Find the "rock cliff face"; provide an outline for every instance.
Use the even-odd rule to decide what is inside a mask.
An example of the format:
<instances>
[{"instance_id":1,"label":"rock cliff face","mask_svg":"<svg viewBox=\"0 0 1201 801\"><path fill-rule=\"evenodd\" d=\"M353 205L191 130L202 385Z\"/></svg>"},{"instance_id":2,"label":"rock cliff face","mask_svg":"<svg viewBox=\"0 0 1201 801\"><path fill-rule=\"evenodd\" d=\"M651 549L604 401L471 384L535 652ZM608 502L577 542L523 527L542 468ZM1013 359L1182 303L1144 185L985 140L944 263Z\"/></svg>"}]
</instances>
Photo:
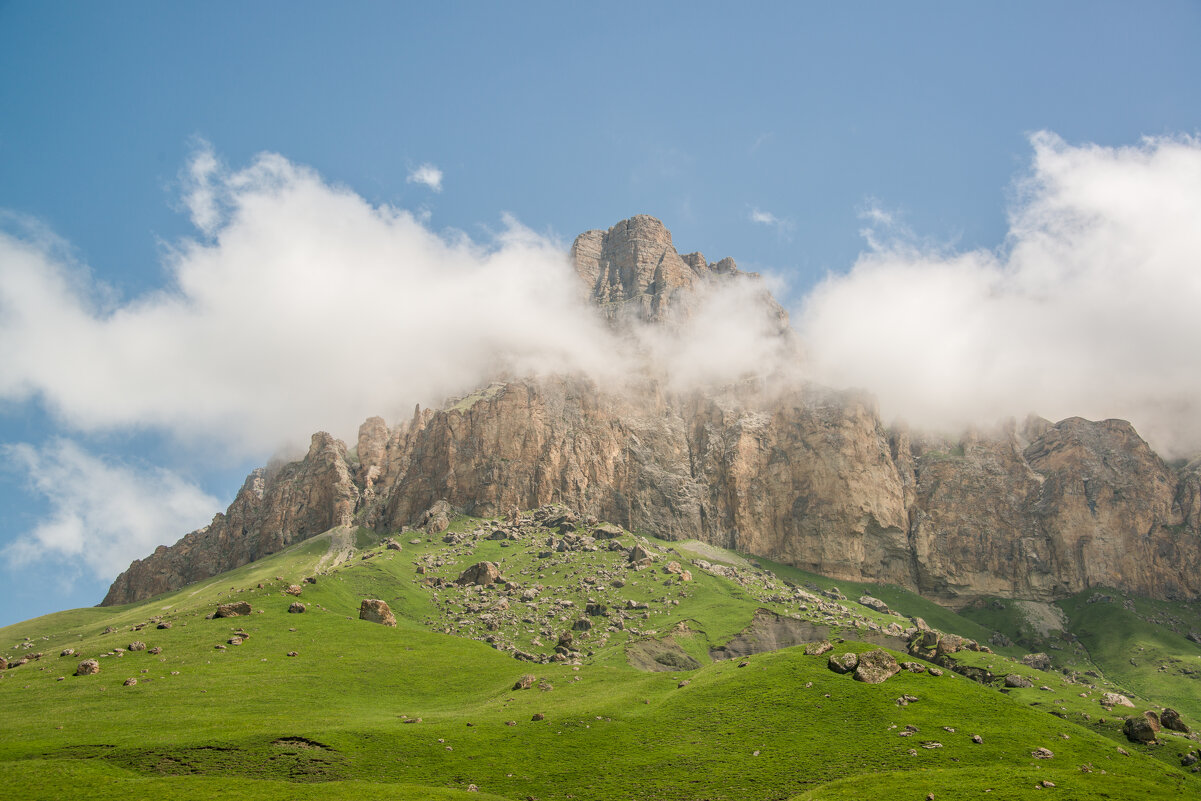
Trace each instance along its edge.
<instances>
[{"instance_id":1,"label":"rock cliff face","mask_svg":"<svg viewBox=\"0 0 1201 801\"><path fill-rule=\"evenodd\" d=\"M290 463L272 474L261 468L250 474L226 513L217 514L210 525L187 535L173 546L160 546L147 558L133 562L113 583L101 605L119 604L146 598L233 569L336 526L349 524L362 492L351 478L345 445L324 432L313 435L309 451L302 461Z\"/></svg>"},{"instance_id":2,"label":"rock cliff face","mask_svg":"<svg viewBox=\"0 0 1201 801\"><path fill-rule=\"evenodd\" d=\"M883 426L870 397L809 386L775 390L753 381L716 392L675 394L649 380L637 391L612 392L578 376L498 382L440 409L420 411L394 429L374 417L360 428L355 458L327 434L316 434L307 457L272 474L256 470L231 506L209 526L135 563L113 583L104 604L134 601L222 572L338 525L354 522L387 532L412 524L439 499L478 516L558 502L622 525L672 539L695 538L838 578L898 583L950 604L986 595L1048 600L1092 586L1115 586L1155 597L1201 596L1201 462L1173 471L1122 421L1038 420L952 441ZM664 227L653 218L635 217L608 230L583 233L572 249L584 285L611 320L663 321L687 311L698 282L747 279L729 260L710 265L698 254L678 256Z\"/></svg>"},{"instance_id":3,"label":"rock cliff face","mask_svg":"<svg viewBox=\"0 0 1201 801\"><path fill-rule=\"evenodd\" d=\"M589 298L609 321L617 324L635 321L662 324L681 322L689 316L705 290L719 290L723 282L759 280L758 274L742 272L730 257L711 264L698 252L681 255L674 248L670 231L657 219L647 215L639 215L620 222L606 231L590 230L577 237L571 249L572 260ZM782 332L788 327L787 314L764 288L759 295L766 313L774 319Z\"/></svg>"}]
</instances>

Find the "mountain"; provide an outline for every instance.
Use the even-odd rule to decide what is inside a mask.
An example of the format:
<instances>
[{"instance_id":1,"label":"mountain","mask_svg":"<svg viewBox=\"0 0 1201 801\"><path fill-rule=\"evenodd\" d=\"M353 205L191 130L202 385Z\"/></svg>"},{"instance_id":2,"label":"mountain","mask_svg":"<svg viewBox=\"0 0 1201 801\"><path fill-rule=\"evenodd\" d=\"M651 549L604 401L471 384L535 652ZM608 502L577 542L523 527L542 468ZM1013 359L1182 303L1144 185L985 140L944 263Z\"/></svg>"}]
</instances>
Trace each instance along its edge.
<instances>
[{"instance_id":1,"label":"mountain","mask_svg":"<svg viewBox=\"0 0 1201 801\"><path fill-rule=\"evenodd\" d=\"M634 530L673 540L695 539L838 579L895 584L956 607L983 596L1047 601L1094 587L1114 587L1159 600L1201 597L1201 463L1169 467L1125 421L1070 418L1056 423L1034 418L953 439L884 425L871 397L763 376L719 389L680 391L650 373L617 387L576 375L502 380L390 428L378 417L363 423L354 449L320 432L301 461L251 474L229 509L206 527L134 563L112 583L103 605L135 602L238 567L333 528L360 524L381 533L430 524L430 512L442 500L460 512L485 517L556 502ZM751 287L771 330L784 341L792 337L785 314L754 274L741 272L730 258L711 264L699 253L679 255L663 223L644 215L578 236L570 252L585 293L614 327L682 325L707 293Z\"/></svg>"}]
</instances>

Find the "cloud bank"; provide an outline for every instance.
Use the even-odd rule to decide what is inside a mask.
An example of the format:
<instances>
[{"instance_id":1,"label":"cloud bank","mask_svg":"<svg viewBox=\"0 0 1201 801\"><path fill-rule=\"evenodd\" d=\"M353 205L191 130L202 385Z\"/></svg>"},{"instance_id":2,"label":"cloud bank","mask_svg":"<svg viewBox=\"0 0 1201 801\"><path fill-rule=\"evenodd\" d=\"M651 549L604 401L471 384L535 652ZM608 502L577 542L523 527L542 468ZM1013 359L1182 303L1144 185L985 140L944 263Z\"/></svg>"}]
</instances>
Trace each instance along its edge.
<instances>
[{"instance_id":1,"label":"cloud bank","mask_svg":"<svg viewBox=\"0 0 1201 801\"><path fill-rule=\"evenodd\" d=\"M366 416L408 417L415 402L436 403L499 371L546 372L603 366L613 361L610 335L594 317L582 313L581 289L561 245L509 221L483 245L453 233L440 237L407 211L372 204L277 155L265 155L243 170L229 171L205 150L189 166L186 205L203 238L177 244L167 257L168 284L162 289L121 303L43 241L0 234L0 347L7 356L0 365L0 398L10 401L40 400L71 428L84 432L146 427L169 432L185 442L213 438L237 456L255 456L317 429L351 435Z\"/></svg>"},{"instance_id":2,"label":"cloud bank","mask_svg":"<svg viewBox=\"0 0 1201 801\"><path fill-rule=\"evenodd\" d=\"M231 169L203 146L183 171L183 205L199 235L170 246L164 262L166 280L162 289L124 300L72 259L67 245L33 224L0 236L0 402L41 404L72 436L148 431L164 432L202 464L221 467L306 442L312 431L325 430L348 439L368 416L381 415L393 422L410 417L415 402L428 407L498 376L582 372L615 387L637 354L660 354L680 379L697 363L705 378L734 380L748 369L739 342L755 347L758 333L741 325L740 295L712 298L680 332L630 341L615 335L591 309L562 242L534 233L507 217L500 229L475 242L460 231L434 232L423 215L371 203L276 154L263 154L242 170ZM218 503L176 476L108 463L66 438L38 448L24 443L13 447L38 492L51 500L53 514L4 552L11 565L46 556L112 574L125 563L209 520ZM436 189L436 170L423 168L417 179ZM699 331L721 347L697 350Z\"/></svg>"},{"instance_id":3,"label":"cloud bank","mask_svg":"<svg viewBox=\"0 0 1201 801\"><path fill-rule=\"evenodd\" d=\"M203 147L184 171L184 202L198 236L170 247L162 289L124 300L72 260L68 246L28 223L0 236L0 402L41 404L73 435L150 430L165 432L212 467L265 457L284 443L302 443L316 429L350 437L365 417L407 418L414 404L433 405L501 373L587 372L610 383L630 369L629 343L614 336L589 309L563 244L509 220L478 242L457 231L434 232L425 217L368 201L275 154L265 154L235 171ZM1187 138L1153 138L1131 147L1071 146L1045 132L1032 138L1034 161L1017 186L1007 240L999 249L962 252L920 244L883 210L868 214L867 249L847 272L828 275L791 315L806 351L798 366L762 314L758 287L736 284L704 294L692 319L676 334L644 335L635 346L670 368L677 388L796 368L807 378L836 387L858 386L877 394L884 415L947 431L1033 412L1046 416L1127 417L1163 454L1184 455L1201 451L1201 371L1195 368L1201 328L1201 143ZM104 576L210 519L217 501L168 471L95 456L67 438L42 445L8 445L9 460L28 471L33 489L51 502L51 515L2 552L11 565L51 556ZM756 209L753 221L772 226L780 220Z\"/></svg>"},{"instance_id":4,"label":"cloud bank","mask_svg":"<svg viewBox=\"0 0 1201 801\"><path fill-rule=\"evenodd\" d=\"M167 470L97 458L68 440L56 439L39 449L25 444L5 446L2 450L11 467L23 472L34 492L50 502L50 516L0 551L12 568L49 558L89 570L97 578L108 579L127 567L132 558L148 555L161 542L172 541L210 521L216 509L218 501Z\"/></svg>"},{"instance_id":5,"label":"cloud bank","mask_svg":"<svg viewBox=\"0 0 1201 801\"><path fill-rule=\"evenodd\" d=\"M1150 138L1132 147L1072 146L1046 132L1032 136L1034 156L1029 174L1019 181L1003 249L957 252L917 245L884 214L873 215L867 241L871 247L846 274L830 275L809 294L794 319L810 354L809 369L817 379L838 386L861 386L877 394L883 411L919 425L948 429L1033 412L1054 420L1075 415L1091 418L1121 417L1132 421L1145 438L1167 455L1187 455L1201 449L1201 313L1201 142L1191 138Z\"/></svg>"}]
</instances>

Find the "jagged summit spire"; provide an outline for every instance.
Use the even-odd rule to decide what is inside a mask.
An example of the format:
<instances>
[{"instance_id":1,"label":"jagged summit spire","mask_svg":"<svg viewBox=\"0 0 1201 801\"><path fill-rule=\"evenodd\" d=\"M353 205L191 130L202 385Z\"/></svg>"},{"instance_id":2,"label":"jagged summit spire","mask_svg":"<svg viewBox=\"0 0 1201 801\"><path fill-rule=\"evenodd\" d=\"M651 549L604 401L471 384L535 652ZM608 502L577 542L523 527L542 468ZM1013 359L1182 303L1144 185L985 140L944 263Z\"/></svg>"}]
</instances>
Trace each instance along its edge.
<instances>
[{"instance_id":1,"label":"jagged summit spire","mask_svg":"<svg viewBox=\"0 0 1201 801\"><path fill-rule=\"evenodd\" d=\"M699 251L681 255L675 249L671 233L660 220L650 215L640 214L617 223L607 230L589 230L578 236L572 247L571 254L577 272L592 299L611 321L629 316L648 322L660 322L676 317L687 316L696 286L719 276L757 277L756 273L742 273L731 258L710 264Z\"/></svg>"}]
</instances>

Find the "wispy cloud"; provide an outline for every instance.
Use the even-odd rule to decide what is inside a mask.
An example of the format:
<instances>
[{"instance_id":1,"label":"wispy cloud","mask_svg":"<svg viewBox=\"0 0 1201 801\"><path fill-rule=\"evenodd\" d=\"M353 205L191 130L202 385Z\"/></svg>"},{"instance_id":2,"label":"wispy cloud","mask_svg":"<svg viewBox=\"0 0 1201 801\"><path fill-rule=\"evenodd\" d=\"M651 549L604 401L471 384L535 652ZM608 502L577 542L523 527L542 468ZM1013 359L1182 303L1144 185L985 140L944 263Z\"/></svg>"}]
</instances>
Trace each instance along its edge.
<instances>
[{"instance_id":1,"label":"wispy cloud","mask_svg":"<svg viewBox=\"0 0 1201 801\"><path fill-rule=\"evenodd\" d=\"M407 182L421 184L426 186L435 192L442 192L443 172L433 164L429 163L424 163L419 166L410 172L407 178Z\"/></svg>"},{"instance_id":2,"label":"wispy cloud","mask_svg":"<svg viewBox=\"0 0 1201 801\"><path fill-rule=\"evenodd\" d=\"M763 210L757 207L752 207L748 213L748 219L753 223L775 228L778 234L783 238L790 238L792 232L795 226L793 222L789 219L780 217L768 211Z\"/></svg>"},{"instance_id":3,"label":"wispy cloud","mask_svg":"<svg viewBox=\"0 0 1201 801\"><path fill-rule=\"evenodd\" d=\"M27 444L5 445L0 450L12 468L23 471L33 491L50 502L48 517L0 551L11 569L39 562L56 562L87 571L99 578L110 578L135 558L144 556L160 543L172 541L211 520L218 501L174 473L160 468L98 458L68 439L55 439L40 448Z\"/></svg>"}]
</instances>

